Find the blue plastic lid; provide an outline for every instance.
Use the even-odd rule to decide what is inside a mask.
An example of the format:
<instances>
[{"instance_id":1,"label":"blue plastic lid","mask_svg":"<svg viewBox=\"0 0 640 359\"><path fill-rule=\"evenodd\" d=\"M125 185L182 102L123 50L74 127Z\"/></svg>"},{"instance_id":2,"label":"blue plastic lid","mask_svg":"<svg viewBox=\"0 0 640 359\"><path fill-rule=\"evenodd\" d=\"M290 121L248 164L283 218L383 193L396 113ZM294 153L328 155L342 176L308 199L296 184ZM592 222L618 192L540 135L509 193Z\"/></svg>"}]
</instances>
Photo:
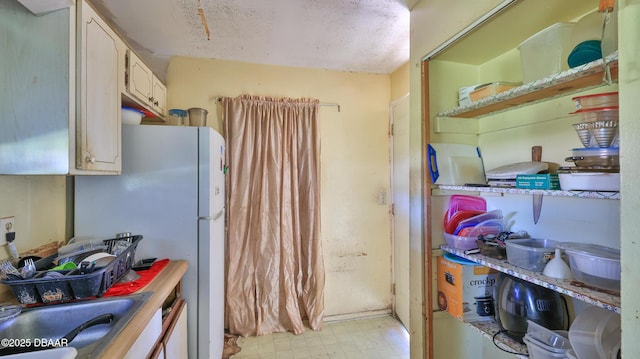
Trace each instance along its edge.
<instances>
[{"instance_id":1,"label":"blue plastic lid","mask_svg":"<svg viewBox=\"0 0 640 359\"><path fill-rule=\"evenodd\" d=\"M601 44L601 40L589 40L580 43L572 50L568 57L568 64L570 68L573 68L602 58Z\"/></svg>"},{"instance_id":2,"label":"blue plastic lid","mask_svg":"<svg viewBox=\"0 0 640 359\"><path fill-rule=\"evenodd\" d=\"M464 265L476 265L474 266L481 265L477 263L458 256L451 253L446 253L442 256L446 259L452 262Z\"/></svg>"},{"instance_id":3,"label":"blue plastic lid","mask_svg":"<svg viewBox=\"0 0 640 359\"><path fill-rule=\"evenodd\" d=\"M170 116L187 117L187 112L186 110L178 109L170 109L168 112Z\"/></svg>"}]
</instances>

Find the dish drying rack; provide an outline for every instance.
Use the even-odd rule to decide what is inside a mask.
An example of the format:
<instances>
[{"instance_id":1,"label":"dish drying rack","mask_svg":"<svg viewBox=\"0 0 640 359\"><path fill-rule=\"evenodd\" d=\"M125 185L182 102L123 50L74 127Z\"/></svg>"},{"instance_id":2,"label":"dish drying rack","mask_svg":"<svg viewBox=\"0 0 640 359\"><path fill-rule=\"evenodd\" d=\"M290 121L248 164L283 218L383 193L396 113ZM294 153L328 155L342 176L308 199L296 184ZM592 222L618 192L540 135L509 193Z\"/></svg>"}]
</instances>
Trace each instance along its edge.
<instances>
[{"instance_id":1,"label":"dish drying rack","mask_svg":"<svg viewBox=\"0 0 640 359\"><path fill-rule=\"evenodd\" d=\"M83 268L68 270L45 270L37 271L31 279L6 279L0 280L1 283L9 286L19 302L23 304L49 304L94 297L100 297L114 284L124 277L134 264L135 258L135 252L139 243L142 239L142 235L131 235L131 236L102 240L107 247L107 252L112 253L118 243L124 241L128 243L128 247L107 265L87 273ZM50 273L57 273L53 278Z\"/></svg>"}]
</instances>

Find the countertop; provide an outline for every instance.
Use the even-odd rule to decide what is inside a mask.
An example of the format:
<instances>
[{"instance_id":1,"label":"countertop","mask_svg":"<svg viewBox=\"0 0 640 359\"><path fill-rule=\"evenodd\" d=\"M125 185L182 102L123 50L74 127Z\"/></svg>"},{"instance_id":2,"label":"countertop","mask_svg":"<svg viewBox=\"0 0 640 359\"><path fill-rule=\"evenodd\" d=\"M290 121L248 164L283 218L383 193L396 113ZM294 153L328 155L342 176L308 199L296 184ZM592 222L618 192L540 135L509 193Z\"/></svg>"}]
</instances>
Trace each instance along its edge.
<instances>
[{"instance_id":1,"label":"countertop","mask_svg":"<svg viewBox=\"0 0 640 359\"><path fill-rule=\"evenodd\" d=\"M175 261L170 261L167 265L148 285L137 292L138 293L151 291L153 294L117 337L113 341L109 347L102 353L101 358L123 358L135 342L140 334L145 328L155 313L162 305L166 298L171 292L182 278L186 271L188 266L188 262L180 259Z\"/></svg>"},{"instance_id":2,"label":"countertop","mask_svg":"<svg viewBox=\"0 0 640 359\"><path fill-rule=\"evenodd\" d=\"M113 341L102 354L100 358L121 358L125 356L149 322L157 310L162 307L163 303L184 275L188 267L188 262L183 260L172 260L157 275L149 284L135 293L150 292L154 293L136 314L131 319L127 325ZM0 286L0 301L15 304L19 304L15 297L8 286Z\"/></svg>"}]
</instances>

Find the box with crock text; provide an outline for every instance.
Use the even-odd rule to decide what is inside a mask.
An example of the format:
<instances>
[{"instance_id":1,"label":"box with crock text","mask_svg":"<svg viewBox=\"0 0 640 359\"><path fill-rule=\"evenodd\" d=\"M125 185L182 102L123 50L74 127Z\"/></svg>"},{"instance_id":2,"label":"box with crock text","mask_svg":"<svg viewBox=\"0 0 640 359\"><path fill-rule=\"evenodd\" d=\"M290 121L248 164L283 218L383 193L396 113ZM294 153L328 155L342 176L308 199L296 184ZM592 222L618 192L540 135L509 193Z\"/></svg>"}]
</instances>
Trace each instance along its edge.
<instances>
[{"instance_id":1,"label":"box with crock text","mask_svg":"<svg viewBox=\"0 0 640 359\"><path fill-rule=\"evenodd\" d=\"M560 190L560 184L558 174L532 174L528 175L516 175L516 188L527 189L559 190Z\"/></svg>"},{"instance_id":2,"label":"box with crock text","mask_svg":"<svg viewBox=\"0 0 640 359\"><path fill-rule=\"evenodd\" d=\"M488 267L483 266L453 255L449 254L445 256L438 257L437 270L438 308L447 312L459 320L465 322L488 321L494 318L494 307L493 298L494 288L498 279L498 272Z\"/></svg>"}]
</instances>

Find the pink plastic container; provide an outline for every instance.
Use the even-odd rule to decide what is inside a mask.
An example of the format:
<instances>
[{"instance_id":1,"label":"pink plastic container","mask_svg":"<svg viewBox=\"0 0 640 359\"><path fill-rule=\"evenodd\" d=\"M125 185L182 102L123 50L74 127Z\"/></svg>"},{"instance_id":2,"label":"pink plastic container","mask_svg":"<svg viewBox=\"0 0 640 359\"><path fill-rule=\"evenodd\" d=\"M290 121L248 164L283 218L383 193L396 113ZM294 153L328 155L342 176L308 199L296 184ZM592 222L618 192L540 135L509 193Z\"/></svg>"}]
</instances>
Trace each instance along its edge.
<instances>
[{"instance_id":1,"label":"pink plastic container","mask_svg":"<svg viewBox=\"0 0 640 359\"><path fill-rule=\"evenodd\" d=\"M449 205L447 213L445 215L444 224L448 223L455 213L462 210L469 210L486 211L486 202L484 198L475 196L463 195L452 195L449 200Z\"/></svg>"}]
</instances>

